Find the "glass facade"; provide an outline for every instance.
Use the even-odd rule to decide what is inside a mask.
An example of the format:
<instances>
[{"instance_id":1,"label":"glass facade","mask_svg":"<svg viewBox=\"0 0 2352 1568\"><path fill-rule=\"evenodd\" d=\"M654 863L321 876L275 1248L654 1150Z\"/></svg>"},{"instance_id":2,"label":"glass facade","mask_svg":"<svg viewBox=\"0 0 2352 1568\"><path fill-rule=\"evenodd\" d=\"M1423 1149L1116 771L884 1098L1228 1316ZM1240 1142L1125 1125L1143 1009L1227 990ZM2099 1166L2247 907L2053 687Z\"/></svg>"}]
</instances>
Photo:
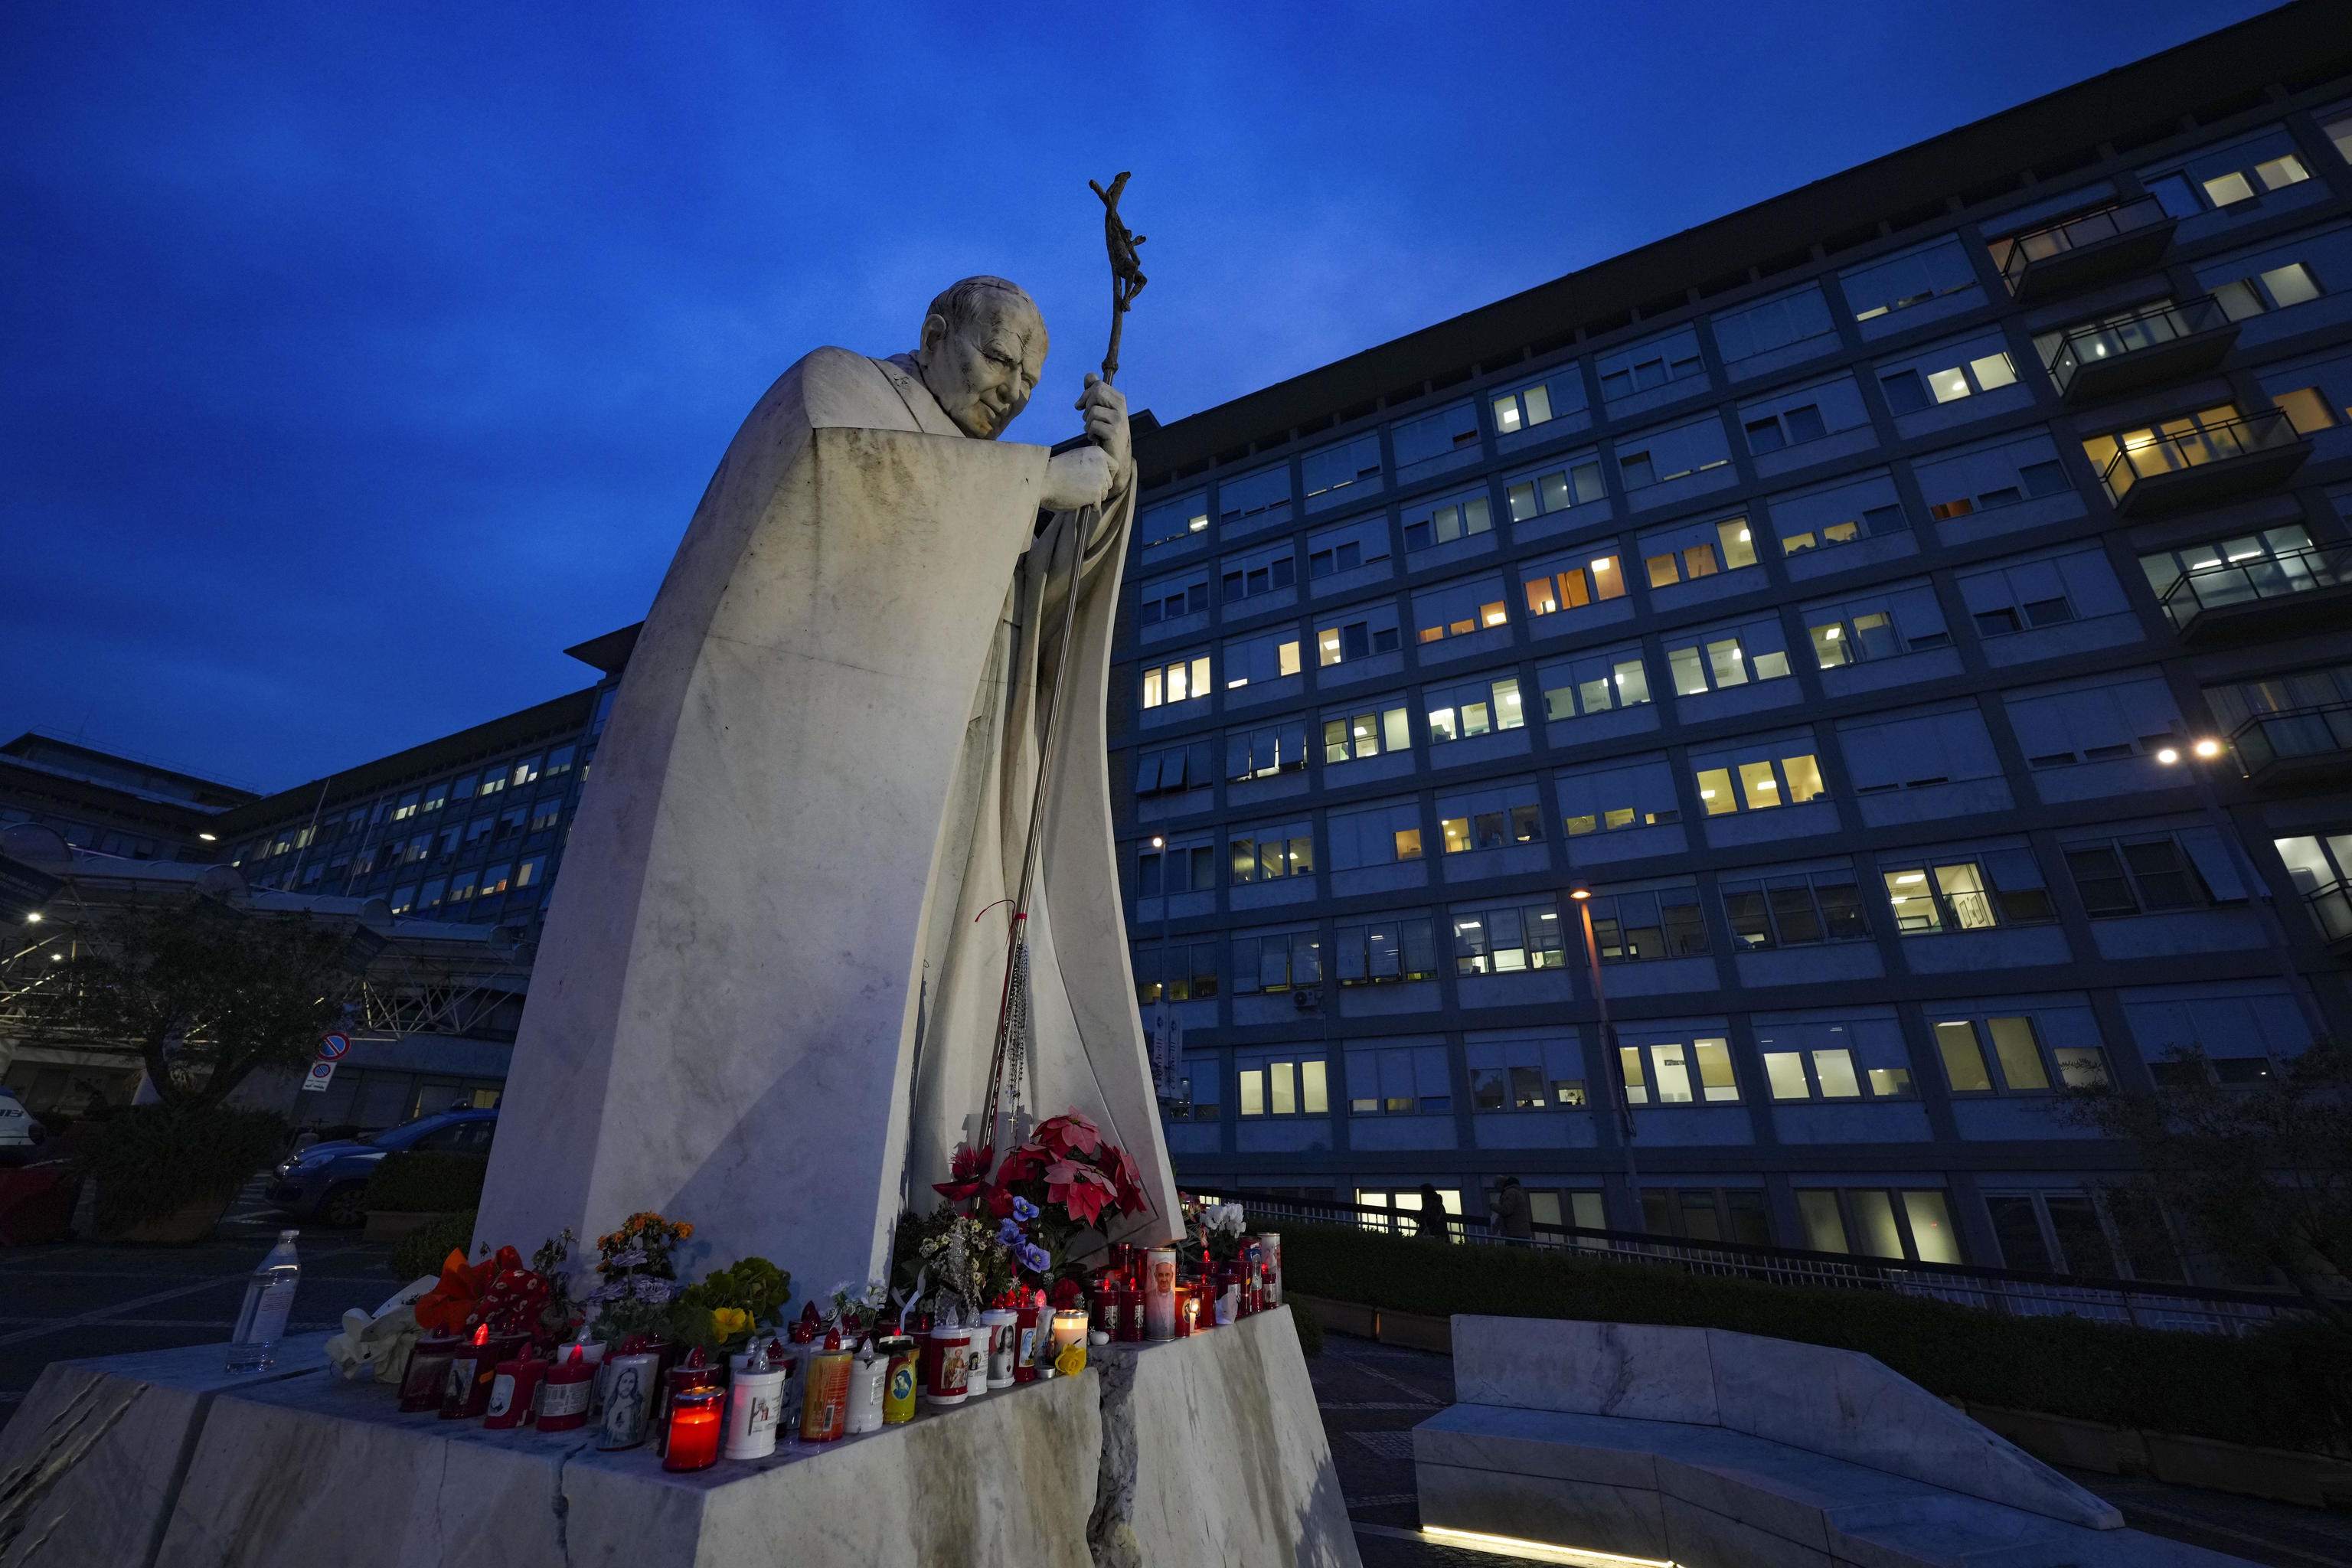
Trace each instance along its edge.
<instances>
[{"instance_id":1,"label":"glass facade","mask_svg":"<svg viewBox=\"0 0 2352 1568\"><path fill-rule=\"evenodd\" d=\"M1706 268L1635 252L1555 288L1563 312L1639 286L1622 315L1534 322L1540 290L1448 325L1454 348L1486 340L1474 363L1417 362L1414 339L1139 436L1144 517L1130 544L1109 713L1109 765L1142 1006L1159 1001L1162 921L1184 970L1185 1058L1165 1126L1181 1176L1206 1185L1324 1194L1384 1207L1430 1183L1475 1221L1502 1176L1518 1175L1551 1220L1921 1260L2178 1279L2195 1244L2137 1254L2105 1189L2128 1162L2054 1114L2065 1086L2163 1082L2191 1047L2219 1082L2254 1082L2308 1042L2312 1015L2346 1029L2352 728L2340 722L2352 628L2352 168L2326 129L2352 107L2351 80L2137 135L2115 125L2084 139L2130 148L2011 170L1792 254L1741 253L1752 212L1711 227ZM1144 852L1153 837L1208 847L1177 880ZM1630 1100L1643 1191L1628 1191L1614 1104ZM1242 758L1169 785L1168 758ZM1299 591L1253 592L1261 559ZM1615 1027L1600 1036L1596 971Z\"/></svg>"}]
</instances>

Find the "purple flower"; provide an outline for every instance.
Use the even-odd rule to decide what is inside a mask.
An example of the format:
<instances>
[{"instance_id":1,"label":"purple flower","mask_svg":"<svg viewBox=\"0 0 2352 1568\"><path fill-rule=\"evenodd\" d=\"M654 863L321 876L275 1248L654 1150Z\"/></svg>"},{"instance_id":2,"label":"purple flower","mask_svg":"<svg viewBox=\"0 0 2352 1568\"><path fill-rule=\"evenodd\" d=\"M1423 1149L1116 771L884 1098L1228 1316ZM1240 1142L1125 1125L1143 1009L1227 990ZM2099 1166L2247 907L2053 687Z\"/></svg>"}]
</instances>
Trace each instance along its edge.
<instances>
[{"instance_id":1,"label":"purple flower","mask_svg":"<svg viewBox=\"0 0 2352 1568\"><path fill-rule=\"evenodd\" d=\"M1024 1240L1024 1234L1020 1225L1009 1218L1001 1222L997 1234L997 1240L1002 1245L1009 1247L1016 1246Z\"/></svg>"},{"instance_id":2,"label":"purple flower","mask_svg":"<svg viewBox=\"0 0 2352 1568\"><path fill-rule=\"evenodd\" d=\"M1023 1267L1032 1272L1042 1275L1050 1268L1051 1260L1049 1254L1041 1247L1032 1243L1024 1243L1017 1249L1017 1256Z\"/></svg>"},{"instance_id":3,"label":"purple flower","mask_svg":"<svg viewBox=\"0 0 2352 1568\"><path fill-rule=\"evenodd\" d=\"M1039 1211L1036 1206L1024 1198L1016 1195L1013 1201L1013 1215L1015 1219L1024 1223L1034 1219L1038 1216Z\"/></svg>"}]
</instances>

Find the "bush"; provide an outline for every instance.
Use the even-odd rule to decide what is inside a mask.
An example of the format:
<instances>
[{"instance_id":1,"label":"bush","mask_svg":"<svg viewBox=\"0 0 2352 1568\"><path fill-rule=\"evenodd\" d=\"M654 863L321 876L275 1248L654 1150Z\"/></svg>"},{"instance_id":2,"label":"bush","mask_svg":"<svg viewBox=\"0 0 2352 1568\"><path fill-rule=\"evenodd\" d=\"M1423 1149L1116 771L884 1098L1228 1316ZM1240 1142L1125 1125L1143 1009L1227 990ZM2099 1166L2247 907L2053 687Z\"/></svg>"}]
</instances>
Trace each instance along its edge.
<instances>
[{"instance_id":1,"label":"bush","mask_svg":"<svg viewBox=\"0 0 2352 1568\"><path fill-rule=\"evenodd\" d=\"M366 1186L365 1208L375 1211L449 1214L478 1208L487 1170L487 1160L481 1156L434 1152L391 1152L379 1162Z\"/></svg>"},{"instance_id":2,"label":"bush","mask_svg":"<svg viewBox=\"0 0 2352 1568\"><path fill-rule=\"evenodd\" d=\"M425 1275L438 1275L450 1250L465 1253L470 1247L478 1211L468 1208L437 1215L404 1237L395 1247L391 1258L393 1270L403 1283Z\"/></svg>"},{"instance_id":3,"label":"bush","mask_svg":"<svg viewBox=\"0 0 2352 1568\"><path fill-rule=\"evenodd\" d=\"M161 1219L192 1205L217 1200L226 1203L248 1178L275 1161L289 1134L285 1121L270 1112L179 1104L131 1107L110 1118L90 1141L79 1162L83 1173L98 1181L98 1227L102 1234L115 1234L143 1222Z\"/></svg>"},{"instance_id":4,"label":"bush","mask_svg":"<svg viewBox=\"0 0 2352 1568\"><path fill-rule=\"evenodd\" d=\"M2324 1451L2341 1449L2352 1435L2352 1337L2320 1324L2290 1322L2246 1338L2124 1327L2064 1316L2020 1318L1874 1290L1778 1286L1688 1274L1669 1266L1590 1261L1548 1250L1469 1246L1455 1247L1442 1268L1428 1268L1426 1245L1341 1227L1293 1223L1284 1226L1286 1286L1314 1296L1434 1316L1464 1313L1717 1328L1863 1352L1937 1394L2119 1426L2260 1446Z\"/></svg>"},{"instance_id":5,"label":"bush","mask_svg":"<svg viewBox=\"0 0 2352 1568\"><path fill-rule=\"evenodd\" d=\"M1320 1356L1324 1348L1324 1332L1319 1319L1303 1300L1292 1299L1286 1303L1290 1309L1303 1354L1309 1358Z\"/></svg>"}]
</instances>

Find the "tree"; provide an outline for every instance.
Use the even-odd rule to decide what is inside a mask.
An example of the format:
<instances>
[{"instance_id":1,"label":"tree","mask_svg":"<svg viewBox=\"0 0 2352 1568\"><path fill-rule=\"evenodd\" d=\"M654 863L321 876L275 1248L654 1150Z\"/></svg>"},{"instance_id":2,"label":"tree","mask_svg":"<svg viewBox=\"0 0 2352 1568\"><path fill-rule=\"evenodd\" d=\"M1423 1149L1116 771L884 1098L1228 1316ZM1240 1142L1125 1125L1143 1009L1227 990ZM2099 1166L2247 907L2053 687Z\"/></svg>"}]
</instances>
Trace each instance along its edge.
<instances>
[{"instance_id":1,"label":"tree","mask_svg":"<svg viewBox=\"0 0 2352 1568\"><path fill-rule=\"evenodd\" d=\"M318 924L310 916L239 911L207 897L191 902L121 909L86 930L57 983L44 987L30 1017L37 1028L131 1046L140 1052L155 1091L166 1104L217 1107L257 1068L303 1066L311 1058L320 1035L339 1018L354 968L352 934Z\"/></svg>"},{"instance_id":2,"label":"tree","mask_svg":"<svg viewBox=\"0 0 2352 1568\"><path fill-rule=\"evenodd\" d=\"M2129 1091L2106 1084L2067 1090L2067 1118L2134 1145L2146 1172L2145 1184L2166 1206L2192 1224L2215 1254L2261 1268L2275 1269L2326 1321L2352 1331L2352 1309L2321 1290L2322 1280L2352 1277L2352 1057L2341 1046L2321 1042L2255 1085L2217 1085L2201 1052L2179 1047L2168 1053L2155 1092Z\"/></svg>"}]
</instances>

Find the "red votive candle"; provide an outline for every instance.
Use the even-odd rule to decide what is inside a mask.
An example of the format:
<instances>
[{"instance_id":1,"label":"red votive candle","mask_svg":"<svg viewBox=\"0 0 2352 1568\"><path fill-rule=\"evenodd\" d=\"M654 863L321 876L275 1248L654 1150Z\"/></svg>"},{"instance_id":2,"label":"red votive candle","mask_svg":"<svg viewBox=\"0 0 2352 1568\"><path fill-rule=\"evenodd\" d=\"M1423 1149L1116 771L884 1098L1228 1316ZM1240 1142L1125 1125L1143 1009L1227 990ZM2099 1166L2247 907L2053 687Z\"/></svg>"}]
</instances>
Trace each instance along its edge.
<instances>
[{"instance_id":1,"label":"red votive candle","mask_svg":"<svg viewBox=\"0 0 2352 1568\"><path fill-rule=\"evenodd\" d=\"M548 1365L537 1359L527 1342L514 1358L497 1363L485 1416L485 1429L508 1429L529 1424L539 1385Z\"/></svg>"},{"instance_id":2,"label":"red votive candle","mask_svg":"<svg viewBox=\"0 0 2352 1568\"><path fill-rule=\"evenodd\" d=\"M571 1344L567 1358L547 1371L544 1395L538 1419L539 1430L549 1433L573 1430L586 1425L596 1369L586 1361L583 1345Z\"/></svg>"},{"instance_id":3,"label":"red votive candle","mask_svg":"<svg viewBox=\"0 0 2352 1568\"><path fill-rule=\"evenodd\" d=\"M1045 1330L1041 1328L1042 1309L1034 1301L1026 1301L1018 1309L1015 1330L1016 1352L1013 1370L1015 1384L1037 1382L1038 1374L1035 1364L1038 1342Z\"/></svg>"},{"instance_id":4,"label":"red votive candle","mask_svg":"<svg viewBox=\"0 0 2352 1568\"><path fill-rule=\"evenodd\" d=\"M722 1427L721 1392L710 1386L672 1390L663 1468L667 1471L694 1471L711 1467L719 1458Z\"/></svg>"},{"instance_id":5,"label":"red votive candle","mask_svg":"<svg viewBox=\"0 0 2352 1568\"><path fill-rule=\"evenodd\" d=\"M439 1415L442 1419L469 1418L481 1415L487 1407L498 1358L489 1342L489 1331L487 1324L478 1326L471 1339L452 1356Z\"/></svg>"}]
</instances>

